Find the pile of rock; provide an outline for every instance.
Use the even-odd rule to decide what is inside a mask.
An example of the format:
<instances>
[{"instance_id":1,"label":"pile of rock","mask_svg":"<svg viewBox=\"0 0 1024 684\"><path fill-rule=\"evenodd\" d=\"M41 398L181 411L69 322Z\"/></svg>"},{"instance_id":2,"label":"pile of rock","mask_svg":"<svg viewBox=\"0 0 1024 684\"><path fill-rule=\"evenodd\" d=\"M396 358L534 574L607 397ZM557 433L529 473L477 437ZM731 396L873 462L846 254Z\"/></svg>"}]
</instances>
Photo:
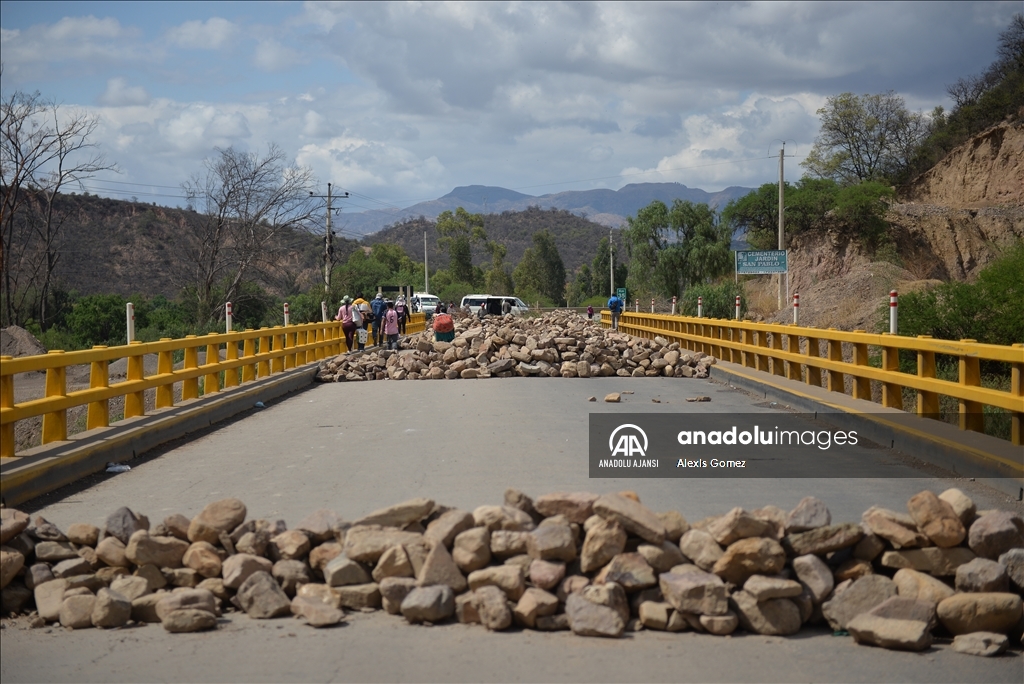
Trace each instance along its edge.
<instances>
[{"instance_id":1,"label":"pile of rock","mask_svg":"<svg viewBox=\"0 0 1024 684\"><path fill-rule=\"evenodd\" d=\"M573 312L555 311L534 319L512 316L464 316L456 322L456 336L452 343L433 341L433 333L427 331L403 338L400 350L371 350L340 355L322 362L317 377L321 381L343 381L423 379L462 379L523 376L548 377L707 377L709 368L716 360L700 352L687 352L663 337L648 340L605 329Z\"/></svg>"},{"instance_id":2,"label":"pile of rock","mask_svg":"<svg viewBox=\"0 0 1024 684\"><path fill-rule=\"evenodd\" d=\"M752 633L781 636L796 634L805 624L826 623L835 631L847 630L858 643L908 650L927 649L935 634L955 636L954 649L985 656L1000 652L1024 630L1021 595L1024 584L1024 522L1018 513L980 510L960 490L924 491L909 499L908 514L872 506L858 523L833 524L825 503L809 496L788 512L772 506L750 511L739 508L691 524L677 511L654 513L634 494L551 493L534 499L510 488L502 505L482 505L470 513L418 498L385 508L349 524L329 510L319 510L289 529L282 520L246 520L246 505L234 498L211 503L192 519L176 513L152 528L147 518L122 507L102 527L75 523L64 532L43 518L2 510L2 600L6 613L29 613L38 626L54 621L71 628L121 626L130 622L160 622L171 633L214 628L222 612L241 611L256 619L295 614L316 628L339 623L347 610L385 610L412 623L434 623L454 619L499 631L515 625L536 630L571 630L578 635L616 637L629 630L695 631L725 636L740 628Z\"/></svg>"}]
</instances>

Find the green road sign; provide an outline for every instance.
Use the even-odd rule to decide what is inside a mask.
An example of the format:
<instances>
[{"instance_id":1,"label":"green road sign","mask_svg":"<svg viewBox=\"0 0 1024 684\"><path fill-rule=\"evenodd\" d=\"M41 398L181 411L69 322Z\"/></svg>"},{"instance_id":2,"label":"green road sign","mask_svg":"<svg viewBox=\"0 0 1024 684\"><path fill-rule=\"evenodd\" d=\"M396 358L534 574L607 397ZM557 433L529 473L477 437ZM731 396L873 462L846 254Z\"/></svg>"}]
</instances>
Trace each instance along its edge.
<instances>
[{"instance_id":1,"label":"green road sign","mask_svg":"<svg viewBox=\"0 0 1024 684\"><path fill-rule=\"evenodd\" d=\"M627 296L627 288L616 288L616 296L620 299L626 302Z\"/></svg>"},{"instance_id":2,"label":"green road sign","mask_svg":"<svg viewBox=\"0 0 1024 684\"><path fill-rule=\"evenodd\" d=\"M763 250L759 251L735 251L736 274L741 275L788 273L787 254L786 250Z\"/></svg>"}]
</instances>

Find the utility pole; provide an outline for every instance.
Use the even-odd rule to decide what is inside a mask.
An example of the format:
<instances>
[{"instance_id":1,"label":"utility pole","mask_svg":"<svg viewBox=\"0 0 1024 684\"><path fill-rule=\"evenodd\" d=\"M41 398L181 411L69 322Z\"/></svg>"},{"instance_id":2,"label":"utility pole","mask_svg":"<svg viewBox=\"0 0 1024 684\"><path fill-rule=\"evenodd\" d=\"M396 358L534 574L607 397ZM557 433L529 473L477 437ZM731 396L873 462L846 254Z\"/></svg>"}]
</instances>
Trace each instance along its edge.
<instances>
[{"instance_id":1,"label":"utility pole","mask_svg":"<svg viewBox=\"0 0 1024 684\"><path fill-rule=\"evenodd\" d=\"M615 295L614 276L614 262L613 239L613 232L610 228L609 235L609 245L610 267L610 297Z\"/></svg>"},{"instance_id":2,"label":"utility pole","mask_svg":"<svg viewBox=\"0 0 1024 684\"><path fill-rule=\"evenodd\" d=\"M424 271L425 283L424 292L429 294L429 272L428 263L427 240L427 231L424 231Z\"/></svg>"},{"instance_id":3,"label":"utility pole","mask_svg":"<svg viewBox=\"0 0 1024 684\"><path fill-rule=\"evenodd\" d=\"M783 142L779 155L779 182L778 205L778 249L781 251L785 249L784 220L784 168L785 142ZM778 276L778 299L777 306L781 311L783 304L783 282L784 274L779 273Z\"/></svg>"},{"instance_id":4,"label":"utility pole","mask_svg":"<svg viewBox=\"0 0 1024 684\"><path fill-rule=\"evenodd\" d=\"M324 266L323 275L325 300L329 297L334 260L333 233L331 224L332 218L332 201L334 197L332 194L332 183L327 183L327 196L317 196L310 192L310 196L326 200L326 218ZM349 197L349 193L345 192L338 198L345 198Z\"/></svg>"}]
</instances>

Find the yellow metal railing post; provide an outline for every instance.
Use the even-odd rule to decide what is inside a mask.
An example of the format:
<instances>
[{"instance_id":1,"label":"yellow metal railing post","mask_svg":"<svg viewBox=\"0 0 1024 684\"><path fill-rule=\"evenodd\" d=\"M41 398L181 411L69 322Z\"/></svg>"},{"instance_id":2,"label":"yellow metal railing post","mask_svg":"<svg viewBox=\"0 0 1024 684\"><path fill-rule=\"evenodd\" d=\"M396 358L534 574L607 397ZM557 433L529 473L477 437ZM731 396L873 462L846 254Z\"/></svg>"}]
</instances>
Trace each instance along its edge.
<instances>
[{"instance_id":1,"label":"yellow metal railing post","mask_svg":"<svg viewBox=\"0 0 1024 684\"><path fill-rule=\"evenodd\" d=\"M294 348L295 344L295 333L286 330L283 335L284 347L285 350L290 350ZM296 356L294 352L289 352L283 357L284 369L287 370L294 368L296 364L295 359Z\"/></svg>"},{"instance_id":2,"label":"yellow metal railing post","mask_svg":"<svg viewBox=\"0 0 1024 684\"><path fill-rule=\"evenodd\" d=\"M66 409L43 414L42 423L42 444L67 440ZM57 367L47 369L45 380L45 396L49 398L66 396L66 367L62 365ZM54 350L47 353L51 355L64 355L64 350Z\"/></svg>"},{"instance_id":3,"label":"yellow metal railing post","mask_svg":"<svg viewBox=\"0 0 1024 684\"><path fill-rule=\"evenodd\" d=\"M834 392L845 393L845 378L843 373L838 371L828 370L827 386L828 390ZM827 342L827 353L829 361L843 362L842 347L841 341L830 339ZM835 331L837 328L829 328L829 331Z\"/></svg>"},{"instance_id":4,"label":"yellow metal railing post","mask_svg":"<svg viewBox=\"0 0 1024 684\"><path fill-rule=\"evenodd\" d=\"M273 336L265 333L259 337L259 354L262 356L270 353L270 341ZM263 358L257 362L257 377L262 378L270 375L270 363L269 359ZM268 331L267 327L261 327L260 331Z\"/></svg>"},{"instance_id":5,"label":"yellow metal railing post","mask_svg":"<svg viewBox=\"0 0 1024 684\"><path fill-rule=\"evenodd\" d=\"M799 381L802 380L802 373L801 364L791 361L787 363L786 375L787 379ZM800 354L799 334L791 334L787 334L787 349L790 354ZM789 324L794 331L798 331L797 325Z\"/></svg>"},{"instance_id":6,"label":"yellow metal railing post","mask_svg":"<svg viewBox=\"0 0 1024 684\"><path fill-rule=\"evenodd\" d=\"M863 377L859 374L860 369L869 366L869 354L867 342L855 342L853 345L853 363L857 368L853 378L853 398L871 401L871 392L870 379ZM853 332L863 334L867 331L861 330L856 330Z\"/></svg>"},{"instance_id":7,"label":"yellow metal railing post","mask_svg":"<svg viewBox=\"0 0 1024 684\"><path fill-rule=\"evenodd\" d=\"M182 400L195 399L199 397L199 387L198 378L189 378L182 381ZM184 357L183 370L193 370L198 368L198 348L194 346L187 346L184 351ZM196 339L196 335L187 335L186 340L192 340Z\"/></svg>"},{"instance_id":8,"label":"yellow metal railing post","mask_svg":"<svg viewBox=\"0 0 1024 684\"><path fill-rule=\"evenodd\" d=\"M0 431L0 457L10 458L15 456L15 423L11 422L3 425ZM14 375L1 375L0 380L0 409L14 409ZM1 356L0 361L13 361L13 356Z\"/></svg>"},{"instance_id":9,"label":"yellow metal railing post","mask_svg":"<svg viewBox=\"0 0 1024 684\"><path fill-rule=\"evenodd\" d=\"M918 389L917 394L917 414L921 416L930 416L937 419L939 412L939 394ZM933 379L936 377L936 366L935 353L931 351L917 350L917 377ZM919 335L917 339L932 339L931 335Z\"/></svg>"},{"instance_id":10,"label":"yellow metal railing post","mask_svg":"<svg viewBox=\"0 0 1024 684\"><path fill-rule=\"evenodd\" d=\"M144 390L125 394L125 399L124 418L138 417L145 415L145 395ZM127 377L127 381L139 381L144 380L144 355L140 352L128 357ZM138 341L133 341L131 345L141 345L142 343Z\"/></svg>"},{"instance_id":11,"label":"yellow metal railing post","mask_svg":"<svg viewBox=\"0 0 1024 684\"><path fill-rule=\"evenodd\" d=\"M816 387L821 387L821 369L809 361L806 365L806 375L805 380L806 384ZM816 359L820 358L819 338L808 335L806 339L807 343L805 350L804 355L810 359ZM813 329L813 325L808 327Z\"/></svg>"},{"instance_id":12,"label":"yellow metal railing post","mask_svg":"<svg viewBox=\"0 0 1024 684\"><path fill-rule=\"evenodd\" d=\"M283 372L285 368L285 357L277 353L272 360L270 366L270 372L273 374ZM272 339L272 352L278 353L283 351L284 345L284 335L279 332L274 332ZM273 330L278 331L281 326L275 326Z\"/></svg>"},{"instance_id":13,"label":"yellow metal railing post","mask_svg":"<svg viewBox=\"0 0 1024 684\"><path fill-rule=\"evenodd\" d=\"M235 387L239 385L239 368L234 368L225 369L224 388ZM237 340L228 339L225 343L225 361L233 361L238 359L238 347Z\"/></svg>"},{"instance_id":14,"label":"yellow metal railing post","mask_svg":"<svg viewBox=\"0 0 1024 684\"><path fill-rule=\"evenodd\" d=\"M321 326L318 326L315 331L315 342L317 346L315 350L315 355L314 360L317 361L322 360L325 356L325 351L322 345L325 340L325 328Z\"/></svg>"},{"instance_id":15,"label":"yellow metal railing post","mask_svg":"<svg viewBox=\"0 0 1024 684\"><path fill-rule=\"evenodd\" d=\"M785 377L785 362L776 355L772 356L771 361L772 373L777 376ZM783 351L783 346L782 335L777 332L771 332L771 347L773 351L778 352Z\"/></svg>"},{"instance_id":16,"label":"yellow metal railing post","mask_svg":"<svg viewBox=\"0 0 1024 684\"><path fill-rule=\"evenodd\" d=\"M156 389L156 408L167 408L174 406L174 388L173 383L159 385ZM158 375L168 374L173 373L173 351L169 350L159 352L158 357ZM161 338L160 342L168 342L173 341L171 338Z\"/></svg>"},{"instance_id":17,"label":"yellow metal railing post","mask_svg":"<svg viewBox=\"0 0 1024 684\"><path fill-rule=\"evenodd\" d=\"M105 399L89 403L87 411L87 430L109 426L109 401ZM90 374L90 389L108 388L109 382L108 360L91 361ZM96 345L92 349L106 349L107 345Z\"/></svg>"},{"instance_id":18,"label":"yellow metal railing post","mask_svg":"<svg viewBox=\"0 0 1024 684\"><path fill-rule=\"evenodd\" d=\"M890 382L882 382L882 404L886 407L902 410L903 406L902 397L902 388L899 384ZM899 366L898 349L894 347L883 346L882 351L882 369L894 373L899 372ZM883 336L888 336L890 333L882 333Z\"/></svg>"},{"instance_id":19,"label":"yellow metal railing post","mask_svg":"<svg viewBox=\"0 0 1024 684\"><path fill-rule=\"evenodd\" d=\"M1019 406L1024 406L1024 344L1014 344L1013 348L1020 351L1019 361L1012 364L1011 369L1011 394L1019 400ZM1012 411L1011 416L1011 442L1015 445L1024 445L1024 411Z\"/></svg>"},{"instance_id":20,"label":"yellow metal railing post","mask_svg":"<svg viewBox=\"0 0 1024 684\"><path fill-rule=\"evenodd\" d=\"M757 368L757 354L752 352L742 351L741 354L742 364L746 367L753 368ZM754 338L754 331L747 329L740 329L740 344L756 346Z\"/></svg>"},{"instance_id":21,"label":"yellow metal railing post","mask_svg":"<svg viewBox=\"0 0 1024 684\"><path fill-rule=\"evenodd\" d=\"M769 367L770 363L768 354L755 354L755 366L757 370L767 372L771 369ZM756 345L761 348L768 348L768 334L765 330L755 331L756 337Z\"/></svg>"},{"instance_id":22,"label":"yellow metal railing post","mask_svg":"<svg viewBox=\"0 0 1024 684\"><path fill-rule=\"evenodd\" d=\"M961 430L983 432L984 420L981 404L975 401L970 401L962 398L958 400L959 406L959 425ZM959 384L963 387L980 387L981 383L980 368L980 359L975 355L965 355L959 356ZM972 343L977 341L972 339L962 339L961 343Z\"/></svg>"},{"instance_id":23,"label":"yellow metal railing post","mask_svg":"<svg viewBox=\"0 0 1024 684\"><path fill-rule=\"evenodd\" d=\"M254 337L248 337L244 340L243 347L243 359L252 359L256 352L256 341ZM251 363L242 366L242 383L250 382L256 379L256 365ZM252 329L246 329L247 333L253 332Z\"/></svg>"},{"instance_id":24,"label":"yellow metal railing post","mask_svg":"<svg viewBox=\"0 0 1024 684\"><path fill-rule=\"evenodd\" d=\"M211 372L204 375L203 390L204 396L210 394L216 393L220 390L219 373L215 372ZM205 365L209 367L215 367L214 364L218 364L220 360L219 355L219 344L210 342L206 345L206 352ZM225 373L235 373L236 372L233 368ZM210 333L210 336L214 336L218 333Z\"/></svg>"}]
</instances>

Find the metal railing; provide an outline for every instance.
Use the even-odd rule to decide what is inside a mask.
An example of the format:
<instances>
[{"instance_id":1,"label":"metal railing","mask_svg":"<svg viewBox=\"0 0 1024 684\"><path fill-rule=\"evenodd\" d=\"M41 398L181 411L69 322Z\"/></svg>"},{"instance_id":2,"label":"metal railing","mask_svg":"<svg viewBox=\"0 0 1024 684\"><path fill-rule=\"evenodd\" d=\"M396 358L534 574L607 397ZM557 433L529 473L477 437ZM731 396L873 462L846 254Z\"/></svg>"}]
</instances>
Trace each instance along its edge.
<instances>
[{"instance_id":1,"label":"metal railing","mask_svg":"<svg viewBox=\"0 0 1024 684\"><path fill-rule=\"evenodd\" d=\"M181 383L180 400L185 401L211 394L319 361L347 350L340 322L327 322L196 336L109 347L99 345L89 350L66 352L57 350L41 355L16 358L5 356L0 359L0 457L8 458L16 456L15 425L17 421L42 416L42 444L64 441L68 435L67 410L87 405L86 430L110 426L109 400L124 396L123 419L146 415L145 391L155 389L155 409L175 406L175 385ZM39 371L46 372L44 396L15 404L15 375ZM78 365L90 365L90 388L69 392L67 388L67 368ZM120 359L127 359L126 380L110 385L109 364ZM412 314L407 324L407 335L424 330L424 314ZM151 354L157 355L157 373L146 376L143 357ZM174 369L176 351L183 355L182 367ZM198 363L200 349L205 349L205 364Z\"/></svg>"},{"instance_id":2,"label":"metal railing","mask_svg":"<svg viewBox=\"0 0 1024 684\"><path fill-rule=\"evenodd\" d=\"M1011 424L1010 440L1015 446L1024 443L1024 343L1007 346L978 343L974 340L946 341L924 336L914 337L777 324L765 324L742 321L624 312L620 317L619 330L645 339L661 336L691 351L698 351L743 366L819 387L825 386L830 391L847 393L846 376L850 376L851 395L858 399L872 400L871 381L881 384L881 405L903 411L903 388L916 390L916 414L928 417L940 416L939 396L947 396L958 400L959 429L984 432L983 406L997 407L1009 412ZM982 361L1003 362L1011 367L1010 391L987 388L981 385L981 365ZM958 381L936 378L936 355L947 355L958 359ZM902 349L916 354L916 375L899 371L899 353ZM611 313L605 309L601 313L602 325L610 327ZM872 351L876 360L880 354L880 367L871 365Z\"/></svg>"}]
</instances>

